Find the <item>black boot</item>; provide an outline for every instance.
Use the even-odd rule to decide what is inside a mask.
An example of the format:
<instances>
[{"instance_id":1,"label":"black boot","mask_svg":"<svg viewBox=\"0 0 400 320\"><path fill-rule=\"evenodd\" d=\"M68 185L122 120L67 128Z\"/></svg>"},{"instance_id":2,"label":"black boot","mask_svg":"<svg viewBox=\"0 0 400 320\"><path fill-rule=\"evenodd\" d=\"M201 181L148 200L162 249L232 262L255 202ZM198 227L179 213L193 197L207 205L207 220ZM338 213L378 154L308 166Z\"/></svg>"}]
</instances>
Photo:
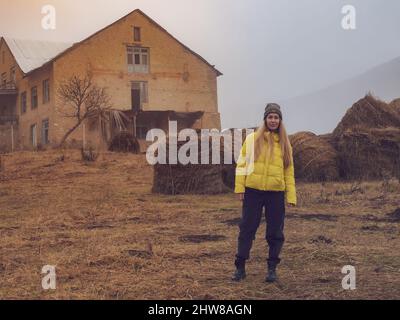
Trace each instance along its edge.
<instances>
[{"instance_id":1,"label":"black boot","mask_svg":"<svg viewBox=\"0 0 400 320\"><path fill-rule=\"evenodd\" d=\"M268 273L266 277L265 281L269 283L275 282L277 279L276 269L274 268L270 268L272 269L268 269Z\"/></svg>"},{"instance_id":2,"label":"black boot","mask_svg":"<svg viewBox=\"0 0 400 320\"><path fill-rule=\"evenodd\" d=\"M233 281L237 281L238 282L244 279L245 279L246 275L245 269L244 267L242 268L237 268L232 278Z\"/></svg>"},{"instance_id":3,"label":"black boot","mask_svg":"<svg viewBox=\"0 0 400 320\"><path fill-rule=\"evenodd\" d=\"M245 268L245 260L240 258L237 258L235 261L236 270L232 278L233 281L237 281L238 282L244 279L245 279L246 275Z\"/></svg>"}]
</instances>

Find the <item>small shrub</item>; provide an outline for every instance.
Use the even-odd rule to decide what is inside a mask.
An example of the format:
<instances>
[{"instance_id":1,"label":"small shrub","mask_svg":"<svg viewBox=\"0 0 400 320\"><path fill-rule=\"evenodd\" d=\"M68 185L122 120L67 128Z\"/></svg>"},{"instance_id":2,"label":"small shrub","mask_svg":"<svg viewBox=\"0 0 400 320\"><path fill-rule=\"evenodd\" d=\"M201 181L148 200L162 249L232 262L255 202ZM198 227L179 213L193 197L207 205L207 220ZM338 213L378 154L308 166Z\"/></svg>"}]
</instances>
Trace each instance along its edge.
<instances>
[{"instance_id":1,"label":"small shrub","mask_svg":"<svg viewBox=\"0 0 400 320\"><path fill-rule=\"evenodd\" d=\"M87 148L89 149L84 149L82 146L81 150L82 160L88 162L92 162L96 161L99 155L99 153L95 151L92 147Z\"/></svg>"}]
</instances>

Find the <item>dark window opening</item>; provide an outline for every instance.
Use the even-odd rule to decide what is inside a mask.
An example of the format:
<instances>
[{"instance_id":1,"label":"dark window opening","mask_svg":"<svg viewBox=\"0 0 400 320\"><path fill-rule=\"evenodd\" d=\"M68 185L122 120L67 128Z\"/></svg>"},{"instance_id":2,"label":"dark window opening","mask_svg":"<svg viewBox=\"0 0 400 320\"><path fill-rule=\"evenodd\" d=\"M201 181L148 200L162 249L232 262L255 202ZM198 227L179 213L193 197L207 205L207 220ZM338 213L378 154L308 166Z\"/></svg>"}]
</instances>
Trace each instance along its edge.
<instances>
[{"instance_id":1,"label":"dark window opening","mask_svg":"<svg viewBox=\"0 0 400 320\"><path fill-rule=\"evenodd\" d=\"M134 41L141 41L141 31L140 27L134 27Z\"/></svg>"},{"instance_id":2,"label":"dark window opening","mask_svg":"<svg viewBox=\"0 0 400 320\"><path fill-rule=\"evenodd\" d=\"M37 91L37 87L35 86L36 87L32 87L31 92L31 107L32 109L37 108L38 104L38 98Z\"/></svg>"},{"instance_id":3,"label":"dark window opening","mask_svg":"<svg viewBox=\"0 0 400 320\"><path fill-rule=\"evenodd\" d=\"M25 113L27 110L27 96L26 92L22 92L21 95L21 114Z\"/></svg>"},{"instance_id":4,"label":"dark window opening","mask_svg":"<svg viewBox=\"0 0 400 320\"><path fill-rule=\"evenodd\" d=\"M142 110L142 104L148 102L148 83L146 82L132 82L131 85L131 94L132 106L132 110L136 112Z\"/></svg>"},{"instance_id":5,"label":"dark window opening","mask_svg":"<svg viewBox=\"0 0 400 320\"><path fill-rule=\"evenodd\" d=\"M43 103L46 103L50 101L50 86L49 79L47 79L43 81Z\"/></svg>"},{"instance_id":6,"label":"dark window opening","mask_svg":"<svg viewBox=\"0 0 400 320\"><path fill-rule=\"evenodd\" d=\"M49 143L49 121L50 120L46 119L42 121L42 144L45 145Z\"/></svg>"}]
</instances>

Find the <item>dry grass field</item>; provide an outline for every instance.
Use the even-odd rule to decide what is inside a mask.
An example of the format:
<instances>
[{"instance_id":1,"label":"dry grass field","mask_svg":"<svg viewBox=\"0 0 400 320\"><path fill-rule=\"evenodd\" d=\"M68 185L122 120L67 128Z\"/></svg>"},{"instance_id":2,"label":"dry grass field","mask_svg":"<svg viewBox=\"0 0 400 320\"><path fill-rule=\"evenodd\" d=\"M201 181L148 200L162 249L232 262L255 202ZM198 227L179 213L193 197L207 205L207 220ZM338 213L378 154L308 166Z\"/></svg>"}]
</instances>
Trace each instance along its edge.
<instances>
[{"instance_id":1,"label":"dry grass field","mask_svg":"<svg viewBox=\"0 0 400 320\"><path fill-rule=\"evenodd\" d=\"M143 155L102 153L96 162L84 163L78 150L61 151L53 150L38 152L19 152L2 156L3 169L0 173L0 299L400 299L400 185L398 180L336 183L297 183L298 207L288 209L285 230L286 240L278 273L280 280L274 284L265 284L267 245L264 238L265 223L263 218L248 264L246 280L240 283L231 282L241 208L241 204L234 193L208 196L196 195L166 196L151 193L153 170ZM43 265L56 265L57 290L43 290L41 286ZM356 268L356 290L343 290L341 268L349 264Z\"/></svg>"}]
</instances>

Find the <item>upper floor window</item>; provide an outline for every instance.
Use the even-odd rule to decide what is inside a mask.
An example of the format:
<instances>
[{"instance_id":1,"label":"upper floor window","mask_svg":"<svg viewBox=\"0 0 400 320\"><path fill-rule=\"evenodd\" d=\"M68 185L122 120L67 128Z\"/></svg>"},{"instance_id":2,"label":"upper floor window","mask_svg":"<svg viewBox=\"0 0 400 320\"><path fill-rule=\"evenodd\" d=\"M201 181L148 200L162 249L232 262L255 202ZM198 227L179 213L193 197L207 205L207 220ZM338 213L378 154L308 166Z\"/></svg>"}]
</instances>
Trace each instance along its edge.
<instances>
[{"instance_id":1,"label":"upper floor window","mask_svg":"<svg viewBox=\"0 0 400 320\"><path fill-rule=\"evenodd\" d=\"M13 84L17 83L16 82L16 70L15 66L11 68L10 71L10 79Z\"/></svg>"},{"instance_id":2,"label":"upper floor window","mask_svg":"<svg viewBox=\"0 0 400 320\"><path fill-rule=\"evenodd\" d=\"M50 86L49 79L47 79L43 81L43 104L44 104L50 101Z\"/></svg>"},{"instance_id":3,"label":"upper floor window","mask_svg":"<svg viewBox=\"0 0 400 320\"><path fill-rule=\"evenodd\" d=\"M139 27L134 27L134 41L137 42L135 41L140 42L141 40L141 28Z\"/></svg>"},{"instance_id":4,"label":"upper floor window","mask_svg":"<svg viewBox=\"0 0 400 320\"><path fill-rule=\"evenodd\" d=\"M25 113L27 108L27 96L26 92L22 92L21 95L21 114Z\"/></svg>"},{"instance_id":5,"label":"upper floor window","mask_svg":"<svg viewBox=\"0 0 400 320\"><path fill-rule=\"evenodd\" d=\"M128 72L147 73L149 72L149 49L147 48L128 46L127 49L127 54Z\"/></svg>"},{"instance_id":6,"label":"upper floor window","mask_svg":"<svg viewBox=\"0 0 400 320\"><path fill-rule=\"evenodd\" d=\"M31 88L31 107L32 109L37 108L38 104L38 97L37 88L36 86Z\"/></svg>"}]
</instances>

